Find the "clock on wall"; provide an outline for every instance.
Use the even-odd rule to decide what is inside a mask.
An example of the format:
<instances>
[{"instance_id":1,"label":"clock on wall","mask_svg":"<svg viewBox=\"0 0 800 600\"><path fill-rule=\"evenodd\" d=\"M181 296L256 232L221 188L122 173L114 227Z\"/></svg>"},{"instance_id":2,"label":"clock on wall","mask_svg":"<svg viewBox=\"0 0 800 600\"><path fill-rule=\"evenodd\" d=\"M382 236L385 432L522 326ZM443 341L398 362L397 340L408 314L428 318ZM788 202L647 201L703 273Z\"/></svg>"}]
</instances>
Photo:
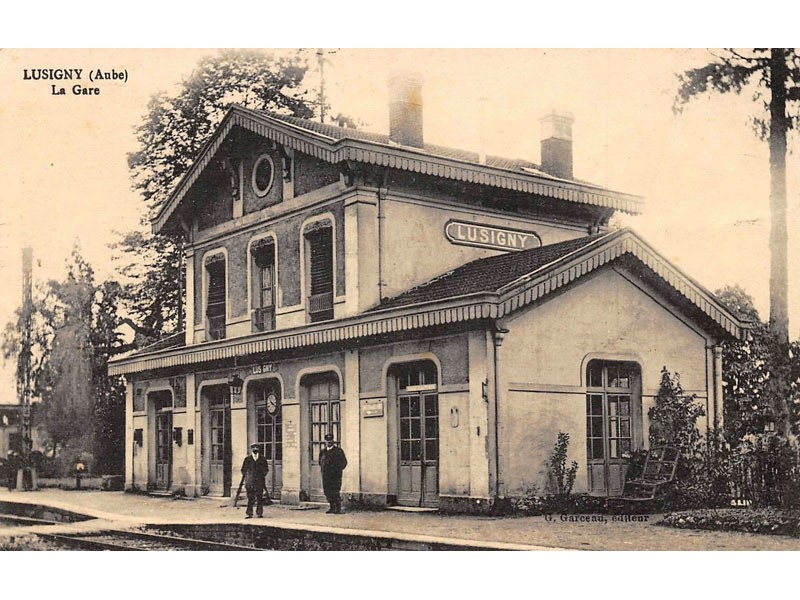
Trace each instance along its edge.
<instances>
[{"instance_id":1,"label":"clock on wall","mask_svg":"<svg viewBox=\"0 0 800 600\"><path fill-rule=\"evenodd\" d=\"M278 400L276 395L274 392L270 392L266 398L266 406L267 410L270 415L274 415L277 411L278 405Z\"/></svg>"}]
</instances>

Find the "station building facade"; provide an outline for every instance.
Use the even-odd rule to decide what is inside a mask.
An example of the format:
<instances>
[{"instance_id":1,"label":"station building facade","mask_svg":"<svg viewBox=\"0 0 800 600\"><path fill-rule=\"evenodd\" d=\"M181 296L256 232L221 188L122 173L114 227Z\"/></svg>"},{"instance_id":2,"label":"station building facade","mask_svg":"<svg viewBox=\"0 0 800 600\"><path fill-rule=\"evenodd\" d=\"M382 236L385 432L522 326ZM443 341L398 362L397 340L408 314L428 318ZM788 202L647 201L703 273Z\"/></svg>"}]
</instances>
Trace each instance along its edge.
<instances>
[{"instance_id":1,"label":"station building facade","mask_svg":"<svg viewBox=\"0 0 800 600\"><path fill-rule=\"evenodd\" d=\"M430 506L453 511L487 511L496 499L548 488L546 465L559 431L570 434L569 458L580 464L574 491L611 496L621 493L630 452L647 445L647 411L654 401L663 365L681 375L683 387L707 408L701 430L716 427L722 415L721 340L743 336L745 327L708 291L681 272L633 231L608 228L613 213L639 214L642 200L573 178L571 116L555 112L543 118L542 164L471 153L424 143L420 81L406 77L392 80L389 136L233 106L152 223L155 231L182 233L186 241L186 331L111 363L109 372L126 376L126 487L198 495L229 496L238 484L238 469L251 443L260 443L269 462L268 491L283 503L324 500L318 460L325 433L332 432L349 457L342 490L347 499L382 505Z\"/></svg>"}]
</instances>

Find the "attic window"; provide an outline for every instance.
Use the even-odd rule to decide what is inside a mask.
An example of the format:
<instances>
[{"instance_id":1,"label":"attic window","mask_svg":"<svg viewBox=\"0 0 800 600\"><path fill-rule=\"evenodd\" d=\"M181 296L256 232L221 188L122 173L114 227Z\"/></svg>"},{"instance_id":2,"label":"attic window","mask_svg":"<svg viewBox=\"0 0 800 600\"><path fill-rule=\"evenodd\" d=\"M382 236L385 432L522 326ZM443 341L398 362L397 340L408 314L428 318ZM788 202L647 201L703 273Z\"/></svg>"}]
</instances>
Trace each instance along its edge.
<instances>
[{"instance_id":1,"label":"attic window","mask_svg":"<svg viewBox=\"0 0 800 600\"><path fill-rule=\"evenodd\" d=\"M274 164L272 159L269 155L265 154L258 158L254 166L252 176L252 186L254 191L257 196L262 197L268 193L272 186L274 178Z\"/></svg>"}]
</instances>

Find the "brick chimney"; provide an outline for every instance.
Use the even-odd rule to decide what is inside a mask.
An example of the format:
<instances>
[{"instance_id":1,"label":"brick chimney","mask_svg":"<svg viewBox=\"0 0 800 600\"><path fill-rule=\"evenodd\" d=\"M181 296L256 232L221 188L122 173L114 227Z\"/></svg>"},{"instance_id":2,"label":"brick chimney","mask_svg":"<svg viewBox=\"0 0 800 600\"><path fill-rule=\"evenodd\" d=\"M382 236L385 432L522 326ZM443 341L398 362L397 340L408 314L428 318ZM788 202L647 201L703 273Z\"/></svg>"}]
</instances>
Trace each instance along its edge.
<instances>
[{"instance_id":1,"label":"brick chimney","mask_svg":"<svg viewBox=\"0 0 800 600\"><path fill-rule=\"evenodd\" d=\"M574 121L574 117L570 112L554 110L540 119L542 135L541 142L541 169L545 172L556 177L566 179L573 179L572 125Z\"/></svg>"},{"instance_id":2,"label":"brick chimney","mask_svg":"<svg viewBox=\"0 0 800 600\"><path fill-rule=\"evenodd\" d=\"M389 80L389 95L390 141L403 145L421 148L423 144L422 101L422 78L418 73L403 72L393 74Z\"/></svg>"}]
</instances>

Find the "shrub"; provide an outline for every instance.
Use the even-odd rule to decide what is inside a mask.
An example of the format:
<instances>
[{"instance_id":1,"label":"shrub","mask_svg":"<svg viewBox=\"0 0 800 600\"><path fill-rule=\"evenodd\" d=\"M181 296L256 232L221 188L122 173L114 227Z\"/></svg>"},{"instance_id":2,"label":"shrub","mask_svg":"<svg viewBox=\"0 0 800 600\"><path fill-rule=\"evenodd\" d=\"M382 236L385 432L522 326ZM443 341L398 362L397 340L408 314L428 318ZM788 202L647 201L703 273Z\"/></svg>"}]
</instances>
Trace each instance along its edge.
<instances>
[{"instance_id":1,"label":"shrub","mask_svg":"<svg viewBox=\"0 0 800 600\"><path fill-rule=\"evenodd\" d=\"M557 438L551 457L548 464L548 476L551 487L556 494L568 496L571 492L574 484L578 468L578 463L574 460L567 468L567 460L569 441L569 433L559 432Z\"/></svg>"}]
</instances>

